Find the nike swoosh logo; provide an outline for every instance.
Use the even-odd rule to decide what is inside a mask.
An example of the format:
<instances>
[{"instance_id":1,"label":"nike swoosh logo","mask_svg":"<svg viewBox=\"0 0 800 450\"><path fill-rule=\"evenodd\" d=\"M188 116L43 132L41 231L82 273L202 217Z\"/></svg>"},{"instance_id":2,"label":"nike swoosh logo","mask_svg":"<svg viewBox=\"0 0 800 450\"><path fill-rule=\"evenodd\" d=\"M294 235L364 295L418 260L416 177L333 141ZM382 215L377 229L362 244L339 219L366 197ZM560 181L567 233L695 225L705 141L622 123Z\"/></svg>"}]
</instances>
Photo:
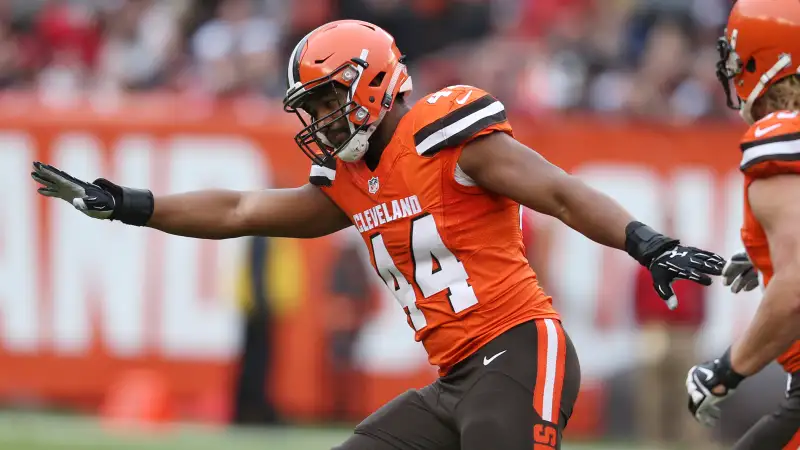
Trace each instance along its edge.
<instances>
[{"instance_id":1,"label":"nike swoosh logo","mask_svg":"<svg viewBox=\"0 0 800 450\"><path fill-rule=\"evenodd\" d=\"M756 128L754 132L754 137L759 138L782 126L782 124L778 123L780 124L775 124L770 126L763 129L759 127Z\"/></svg>"},{"instance_id":2,"label":"nike swoosh logo","mask_svg":"<svg viewBox=\"0 0 800 450\"><path fill-rule=\"evenodd\" d=\"M315 60L315 64L321 64L327 61L334 53L332 53L327 56L321 59L319 59Z\"/></svg>"},{"instance_id":3,"label":"nike swoosh logo","mask_svg":"<svg viewBox=\"0 0 800 450\"><path fill-rule=\"evenodd\" d=\"M505 353L508 350L503 350L505 351L500 352L489 358L484 357L483 363L485 366L489 364L498 357Z\"/></svg>"},{"instance_id":4,"label":"nike swoosh logo","mask_svg":"<svg viewBox=\"0 0 800 450\"><path fill-rule=\"evenodd\" d=\"M461 105L464 105L466 102L470 97L473 91L471 90L461 98L457 99L456 102Z\"/></svg>"}]
</instances>

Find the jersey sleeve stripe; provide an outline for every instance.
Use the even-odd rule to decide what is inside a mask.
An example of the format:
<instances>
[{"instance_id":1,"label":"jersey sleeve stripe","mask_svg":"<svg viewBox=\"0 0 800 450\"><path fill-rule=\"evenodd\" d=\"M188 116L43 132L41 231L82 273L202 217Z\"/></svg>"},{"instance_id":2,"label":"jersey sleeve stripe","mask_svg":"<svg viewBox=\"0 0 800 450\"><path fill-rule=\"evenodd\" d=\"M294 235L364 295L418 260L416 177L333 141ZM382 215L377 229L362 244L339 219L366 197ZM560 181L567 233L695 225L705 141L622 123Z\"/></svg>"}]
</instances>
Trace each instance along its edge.
<instances>
[{"instance_id":1,"label":"jersey sleeve stripe","mask_svg":"<svg viewBox=\"0 0 800 450\"><path fill-rule=\"evenodd\" d=\"M760 145L754 146L751 145L746 148L742 144L743 152L742 159L740 164L740 168L743 172L764 161L796 161L800 160L800 140L772 140L776 138L772 138L769 140L759 141ZM769 141L768 144L763 142ZM777 136L782 138L785 136Z\"/></svg>"},{"instance_id":2,"label":"jersey sleeve stripe","mask_svg":"<svg viewBox=\"0 0 800 450\"><path fill-rule=\"evenodd\" d=\"M415 144L418 145L430 136L444 128L488 106L497 100L491 95L487 94L470 103L451 111L446 115L420 129L414 134Z\"/></svg>"},{"instance_id":3,"label":"jersey sleeve stripe","mask_svg":"<svg viewBox=\"0 0 800 450\"><path fill-rule=\"evenodd\" d=\"M743 152L751 148L773 143L791 141L800 140L800 131L795 133L790 133L782 134L775 136L763 139L747 142L742 143L740 147Z\"/></svg>"},{"instance_id":4,"label":"jersey sleeve stripe","mask_svg":"<svg viewBox=\"0 0 800 450\"><path fill-rule=\"evenodd\" d=\"M333 160L325 166L321 166L316 164L312 164L309 180L310 183L317 186L331 186L336 174L335 165L335 160Z\"/></svg>"},{"instance_id":5,"label":"jersey sleeve stripe","mask_svg":"<svg viewBox=\"0 0 800 450\"><path fill-rule=\"evenodd\" d=\"M466 139L487 127L507 120L504 105L489 94L471 103L454 111L433 123L426 126L414 134L416 150L421 155L431 155L446 147L456 146Z\"/></svg>"}]
</instances>

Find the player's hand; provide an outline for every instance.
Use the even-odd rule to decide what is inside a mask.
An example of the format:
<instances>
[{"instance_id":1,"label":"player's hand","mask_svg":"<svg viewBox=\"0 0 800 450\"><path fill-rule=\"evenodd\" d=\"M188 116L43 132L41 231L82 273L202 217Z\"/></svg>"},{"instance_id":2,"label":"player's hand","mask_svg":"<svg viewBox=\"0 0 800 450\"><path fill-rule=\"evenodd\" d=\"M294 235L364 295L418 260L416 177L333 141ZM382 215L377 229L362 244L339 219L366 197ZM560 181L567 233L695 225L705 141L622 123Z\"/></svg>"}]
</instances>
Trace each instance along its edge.
<instances>
[{"instance_id":1,"label":"player's hand","mask_svg":"<svg viewBox=\"0 0 800 450\"><path fill-rule=\"evenodd\" d=\"M730 257L722 272L724 286L730 286L732 293L738 293L741 291L750 291L758 287L759 283L758 272L754 267L745 250L741 250Z\"/></svg>"},{"instance_id":2,"label":"player's hand","mask_svg":"<svg viewBox=\"0 0 800 450\"><path fill-rule=\"evenodd\" d=\"M654 286L659 296L666 302L668 307L673 310L677 307L678 301L672 288L672 284L679 279L684 279L693 281L708 287L713 282L709 275L717 276L722 274L725 261L722 257L714 253L678 244L669 250L662 253L651 261L649 268L652 275Z\"/></svg>"},{"instance_id":3,"label":"player's hand","mask_svg":"<svg viewBox=\"0 0 800 450\"><path fill-rule=\"evenodd\" d=\"M643 223L636 221L632 221L626 227L625 251L651 272L655 290L671 310L677 308L678 302L671 285L677 280L682 279L690 280L706 286L711 285L712 281L709 275L720 276L726 261L719 255L692 247L681 245L680 241L657 232Z\"/></svg>"},{"instance_id":4,"label":"player's hand","mask_svg":"<svg viewBox=\"0 0 800 450\"><path fill-rule=\"evenodd\" d=\"M688 407L690 412L697 421L708 427L715 426L720 417L720 409L718 404L734 393L739 384L745 377L732 370L730 362L730 349L722 357L693 367L689 370L686 381L686 386L688 394Z\"/></svg>"},{"instance_id":5,"label":"player's hand","mask_svg":"<svg viewBox=\"0 0 800 450\"><path fill-rule=\"evenodd\" d=\"M88 216L98 219L118 220L126 224L137 226L146 226L154 211L154 198L152 192L146 189L136 189L117 185L101 177L90 183L80 180L52 166L38 162L33 162L34 171L30 174L34 180L41 185L37 191L43 196L59 198L66 201Z\"/></svg>"},{"instance_id":6,"label":"player's hand","mask_svg":"<svg viewBox=\"0 0 800 450\"><path fill-rule=\"evenodd\" d=\"M33 163L34 170L31 174L32 178L41 185L37 191L43 196L59 198L66 201L88 216L97 219L112 219L116 202L113 195L98 184L92 184L78 179L52 166L38 162ZM96 183L103 181L97 179Z\"/></svg>"}]
</instances>

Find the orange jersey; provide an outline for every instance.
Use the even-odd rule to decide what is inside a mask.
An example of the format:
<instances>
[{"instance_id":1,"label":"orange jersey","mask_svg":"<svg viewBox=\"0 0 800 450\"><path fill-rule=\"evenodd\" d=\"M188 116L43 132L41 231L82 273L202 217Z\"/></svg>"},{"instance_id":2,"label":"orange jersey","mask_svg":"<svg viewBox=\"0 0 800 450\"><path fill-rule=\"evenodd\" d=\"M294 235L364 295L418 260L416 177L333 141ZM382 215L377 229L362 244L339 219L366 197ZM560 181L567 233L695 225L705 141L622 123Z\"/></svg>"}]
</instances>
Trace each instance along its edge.
<instances>
[{"instance_id":1,"label":"orange jersey","mask_svg":"<svg viewBox=\"0 0 800 450\"><path fill-rule=\"evenodd\" d=\"M518 324L537 318L559 318L550 299L541 289L524 253L521 230L521 206L510 199L488 192L475 184L456 164L467 142L495 131L513 135L502 103L482 90L467 86L453 86L423 98L402 119L373 172L363 162L347 163L338 160L329 167L312 166L311 182L319 187L348 215L369 249L373 266L400 303L415 334L415 339L423 343L431 364L439 367L442 374L497 336Z\"/></svg>"},{"instance_id":2,"label":"orange jersey","mask_svg":"<svg viewBox=\"0 0 800 450\"><path fill-rule=\"evenodd\" d=\"M774 270L770 256L769 245L766 234L751 210L747 193L750 184L757 179L780 174L800 174L800 113L784 111L768 115L752 126L743 139L741 146L743 157L740 167L745 176L744 205L744 223L741 230L742 239L750 259L762 275L765 286L769 283L774 274ZM796 341L789 350L779 357L778 361L789 374L800 370L800 341Z\"/></svg>"}]
</instances>

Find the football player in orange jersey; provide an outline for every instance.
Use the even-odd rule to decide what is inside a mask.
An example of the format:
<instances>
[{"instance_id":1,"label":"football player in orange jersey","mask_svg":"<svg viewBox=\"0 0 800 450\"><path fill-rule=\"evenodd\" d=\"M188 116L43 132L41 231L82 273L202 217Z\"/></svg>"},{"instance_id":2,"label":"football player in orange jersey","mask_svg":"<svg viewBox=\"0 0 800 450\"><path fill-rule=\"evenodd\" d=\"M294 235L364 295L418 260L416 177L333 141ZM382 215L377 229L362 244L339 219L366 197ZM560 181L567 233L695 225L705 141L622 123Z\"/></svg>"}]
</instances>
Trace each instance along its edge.
<instances>
[{"instance_id":1,"label":"football player in orange jersey","mask_svg":"<svg viewBox=\"0 0 800 450\"><path fill-rule=\"evenodd\" d=\"M520 204L555 217L599 243L623 250L651 270L655 288L671 308L677 305L670 284L680 277L708 285L725 263L718 255L686 246L639 223L614 201L565 173L514 139L502 102L472 86L453 86L426 96L413 106L406 101L412 83L392 36L370 23L347 20L325 24L302 39L290 56L287 73L289 88L283 103L286 110L298 116L305 126L296 136L297 145L313 160L309 184L299 188L240 193L217 190L154 197L150 191L122 187L102 178L90 185L46 164L34 163L33 178L42 185L40 194L64 199L91 217L116 220L184 236L219 239L253 234L312 238L355 225L368 248L376 272L395 295L432 364L438 366L441 378L425 388L406 392L363 421L339 450L557 449L579 391L580 371L577 356L556 312L524 256L520 225Z\"/></svg>"},{"instance_id":2,"label":"football player in orange jersey","mask_svg":"<svg viewBox=\"0 0 800 450\"><path fill-rule=\"evenodd\" d=\"M757 286L749 261L761 276L766 287L762 301L751 324L741 337L719 358L691 368L686 380L690 412L702 423L712 425L719 420L719 403L734 391L743 379L760 371L776 357L789 375L786 399L774 413L763 418L738 442L734 449L800 449L800 225L800 61L800 2L793 0L739 0L731 12L725 34L719 41L720 59L717 66L717 73L728 97L729 106L740 109L742 116L751 126L741 142L742 158L740 168L744 174L744 222L740 233L749 259L737 254L725 269L726 282L735 291Z\"/></svg>"}]
</instances>

